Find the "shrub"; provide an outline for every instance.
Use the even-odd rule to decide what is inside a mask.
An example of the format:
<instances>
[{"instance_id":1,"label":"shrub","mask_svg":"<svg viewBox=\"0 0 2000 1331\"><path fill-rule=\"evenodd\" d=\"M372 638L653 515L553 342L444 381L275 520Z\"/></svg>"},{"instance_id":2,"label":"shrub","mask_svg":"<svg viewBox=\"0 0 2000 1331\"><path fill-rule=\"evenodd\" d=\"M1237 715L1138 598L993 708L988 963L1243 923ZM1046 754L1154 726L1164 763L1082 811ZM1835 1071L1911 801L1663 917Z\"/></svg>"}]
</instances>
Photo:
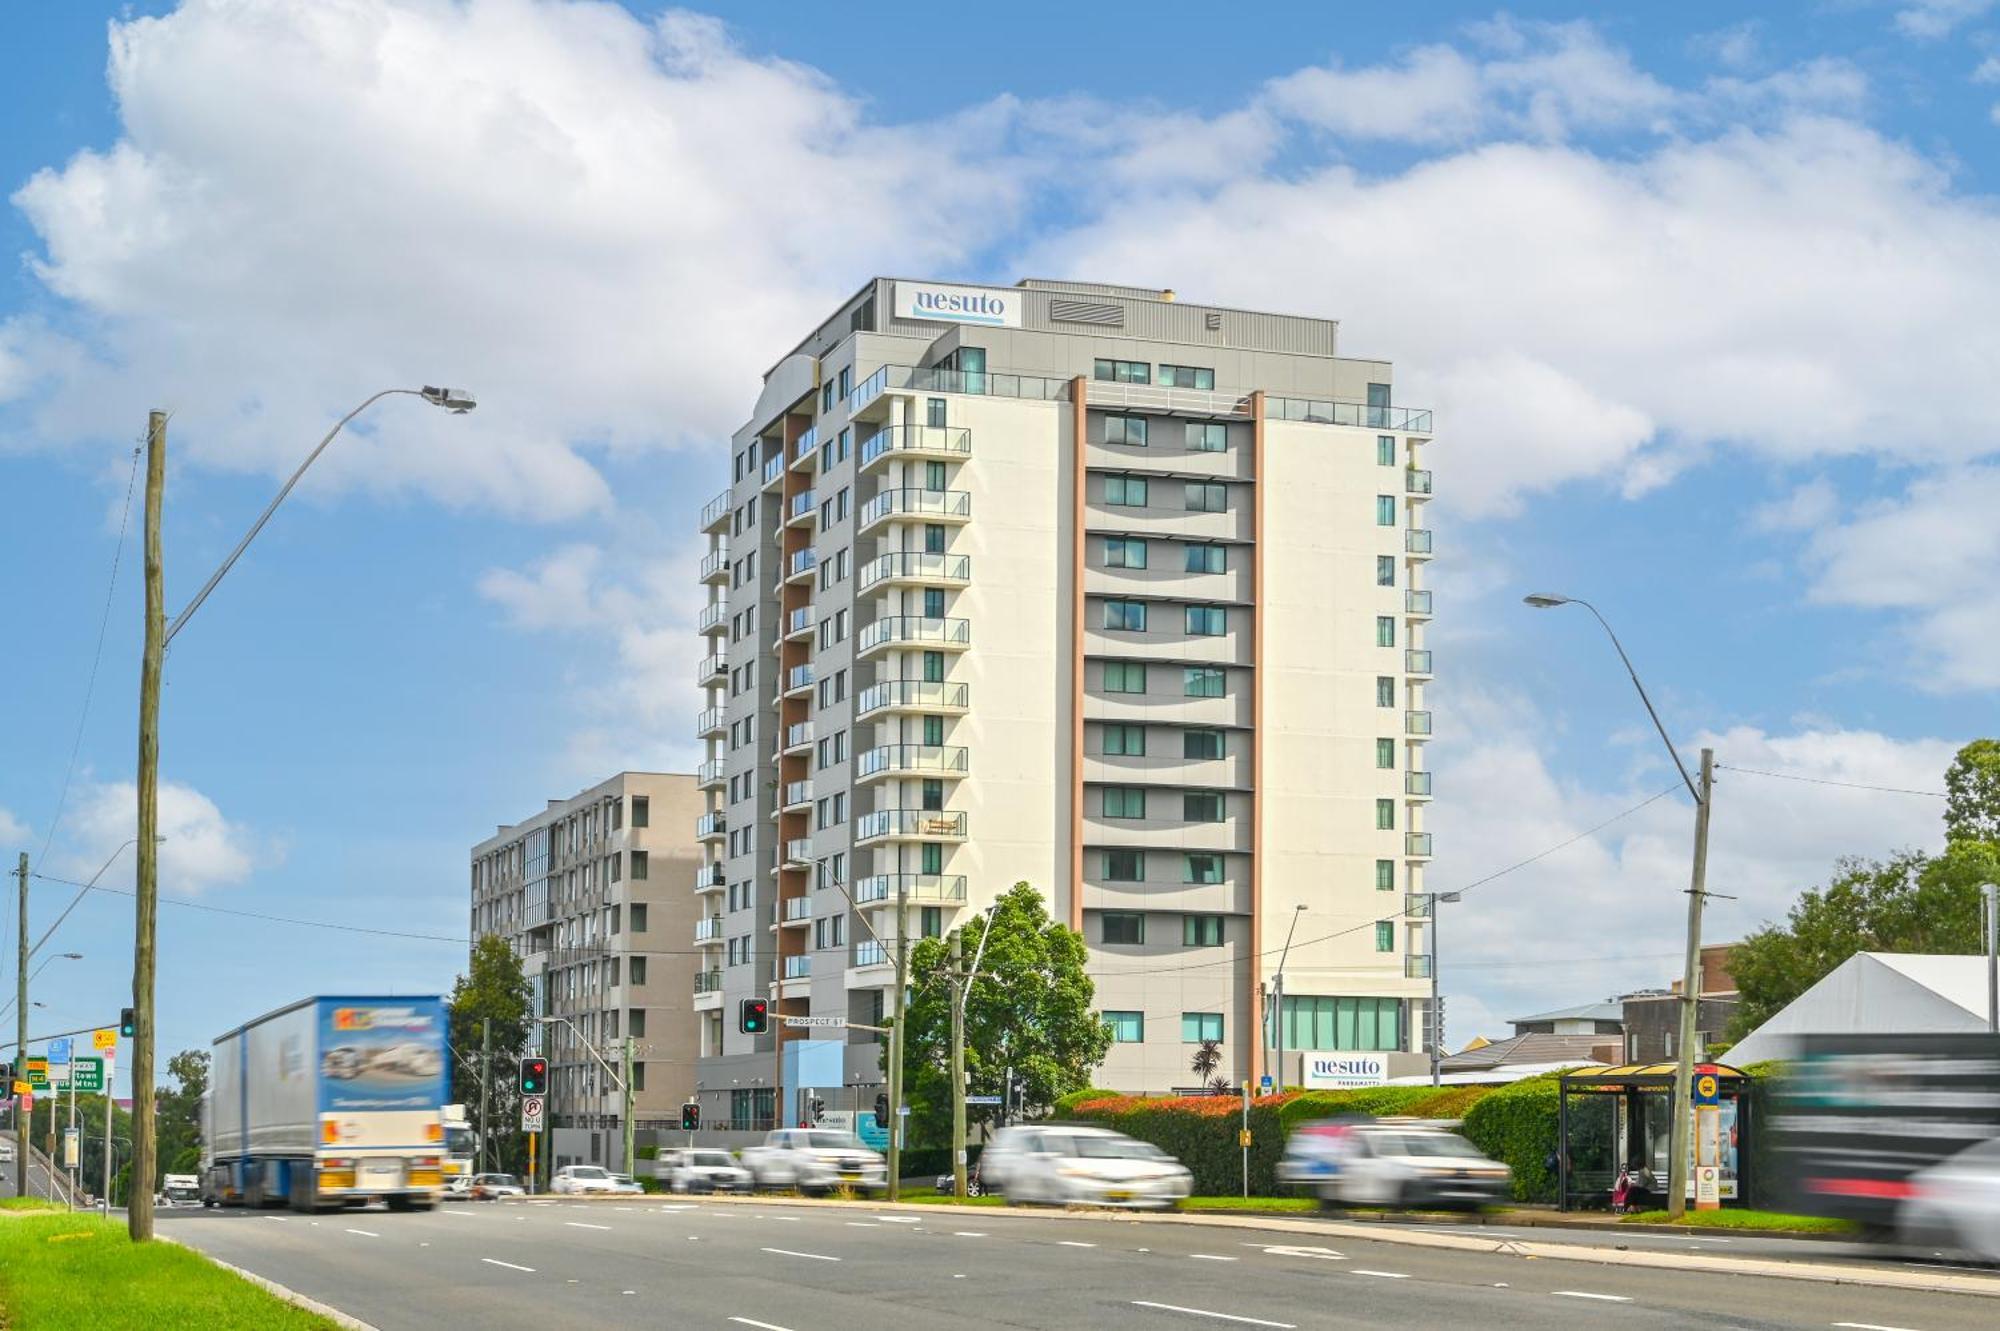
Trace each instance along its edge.
<instances>
[{"instance_id":1,"label":"shrub","mask_svg":"<svg viewBox=\"0 0 2000 1331\"><path fill-rule=\"evenodd\" d=\"M1468 1108L1464 1117L1464 1135L1487 1156L1510 1166L1512 1193L1516 1200L1554 1200L1558 1181L1547 1167L1547 1159L1556 1146L1559 1133L1559 1088L1555 1073L1496 1087Z\"/></svg>"}]
</instances>

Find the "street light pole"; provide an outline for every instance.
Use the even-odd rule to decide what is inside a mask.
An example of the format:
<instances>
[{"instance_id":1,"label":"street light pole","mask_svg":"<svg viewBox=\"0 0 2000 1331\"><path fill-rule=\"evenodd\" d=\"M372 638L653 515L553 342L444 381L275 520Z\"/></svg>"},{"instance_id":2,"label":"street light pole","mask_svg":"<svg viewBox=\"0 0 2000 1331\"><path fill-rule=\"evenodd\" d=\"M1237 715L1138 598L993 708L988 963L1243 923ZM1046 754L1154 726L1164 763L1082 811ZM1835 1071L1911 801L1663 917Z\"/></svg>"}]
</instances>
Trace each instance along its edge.
<instances>
[{"instance_id":1,"label":"street light pole","mask_svg":"<svg viewBox=\"0 0 2000 1331\"><path fill-rule=\"evenodd\" d=\"M1984 901L1985 946L1987 961L1989 1032L2000 1033L2000 886L1990 882L1982 885L1981 890Z\"/></svg>"},{"instance_id":2,"label":"street light pole","mask_svg":"<svg viewBox=\"0 0 2000 1331\"><path fill-rule=\"evenodd\" d=\"M1687 923L1686 947L1669 1144L1667 1212L1671 1221L1679 1221L1686 1209L1692 1137L1692 1084L1700 985L1700 943L1713 785L1713 751L1704 747L1701 753L1699 786L1688 773L1621 643L1602 614L1586 600L1552 594L1533 594L1524 598L1525 604L1540 609L1575 603L1589 610L1606 632L1696 805L1695 838Z\"/></svg>"},{"instance_id":3,"label":"street light pole","mask_svg":"<svg viewBox=\"0 0 2000 1331\"><path fill-rule=\"evenodd\" d=\"M138 810L133 987L134 1020L132 1078L133 1184L128 1206L128 1233L135 1243L153 1238L153 1189L156 1143L154 1068L155 1041L154 1012L158 862L157 836L158 728L164 650L237 561L311 465L347 424L384 396L413 395L460 415L476 405L467 392L426 386L420 390L390 389L375 393L337 422L294 472L238 544L170 624L165 619L161 541L167 414L158 410L149 413L144 518L144 643L141 674L137 786Z\"/></svg>"},{"instance_id":4,"label":"street light pole","mask_svg":"<svg viewBox=\"0 0 2000 1331\"><path fill-rule=\"evenodd\" d=\"M1274 1041L1273 1086L1274 1092L1283 1093L1284 1019L1283 996L1284 970L1299 918L1306 909L1305 903L1298 903L1295 908L1285 945L1281 953L1281 960L1274 976Z\"/></svg>"},{"instance_id":5,"label":"street light pole","mask_svg":"<svg viewBox=\"0 0 2000 1331\"><path fill-rule=\"evenodd\" d=\"M621 1094L624 1110L623 1138L629 1172L632 1135L631 1113L632 1103L630 1072L631 1041L628 1035L625 1040L624 1051L627 1074L622 1080L591 1043L585 1039L580 1029L569 1019L560 1015L539 1016L538 1021L544 1024L559 1022L569 1028L580 1045L590 1054Z\"/></svg>"},{"instance_id":6,"label":"street light pole","mask_svg":"<svg viewBox=\"0 0 2000 1331\"><path fill-rule=\"evenodd\" d=\"M26 1051L29 1004L27 963L28 957L29 855L24 851L19 854L17 869L19 907L17 955L17 1007L16 1078L26 1081ZM16 1129L17 1196L27 1198L28 1160L31 1136L27 1122L28 1116L21 1108L21 1101L17 1096L15 1109Z\"/></svg>"},{"instance_id":7,"label":"street light pole","mask_svg":"<svg viewBox=\"0 0 2000 1331\"><path fill-rule=\"evenodd\" d=\"M890 1116L887 1158L888 1166L887 1199L892 1202L899 1200L902 1114L903 1056L905 1047L906 993L908 984L907 963L907 874L900 872L897 876L896 902L895 973L896 981L891 1038L888 1096Z\"/></svg>"}]
</instances>

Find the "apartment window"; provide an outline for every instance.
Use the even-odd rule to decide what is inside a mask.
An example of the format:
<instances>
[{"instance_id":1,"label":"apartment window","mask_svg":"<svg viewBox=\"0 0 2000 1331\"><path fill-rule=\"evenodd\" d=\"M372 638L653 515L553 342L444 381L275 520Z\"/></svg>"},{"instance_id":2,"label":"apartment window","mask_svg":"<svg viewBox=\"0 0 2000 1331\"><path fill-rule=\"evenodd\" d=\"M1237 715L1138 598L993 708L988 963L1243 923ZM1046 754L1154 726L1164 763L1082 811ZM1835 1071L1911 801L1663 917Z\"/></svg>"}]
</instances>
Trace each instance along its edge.
<instances>
[{"instance_id":1,"label":"apartment window","mask_svg":"<svg viewBox=\"0 0 2000 1331\"><path fill-rule=\"evenodd\" d=\"M936 493L945 492L947 485L946 463L940 461L926 461L924 473L924 488L927 492Z\"/></svg>"},{"instance_id":2,"label":"apartment window","mask_svg":"<svg viewBox=\"0 0 2000 1331\"><path fill-rule=\"evenodd\" d=\"M1189 947L1207 947L1222 946L1224 939L1224 917L1220 915L1184 915L1183 920L1183 945Z\"/></svg>"},{"instance_id":3,"label":"apartment window","mask_svg":"<svg viewBox=\"0 0 2000 1331\"><path fill-rule=\"evenodd\" d=\"M946 606L946 591L940 588L924 588L923 593L923 616L934 619L944 617Z\"/></svg>"},{"instance_id":4,"label":"apartment window","mask_svg":"<svg viewBox=\"0 0 2000 1331\"><path fill-rule=\"evenodd\" d=\"M1139 1011L1125 1011L1107 1010L1101 1014L1105 1024L1110 1030L1113 1043L1143 1043L1144 1014Z\"/></svg>"},{"instance_id":5,"label":"apartment window","mask_svg":"<svg viewBox=\"0 0 2000 1331\"><path fill-rule=\"evenodd\" d=\"M1184 672L1184 695L1191 697L1221 697L1224 693L1224 671L1218 667L1185 667Z\"/></svg>"},{"instance_id":6,"label":"apartment window","mask_svg":"<svg viewBox=\"0 0 2000 1331\"><path fill-rule=\"evenodd\" d=\"M835 385L831 379L822 383L821 398L821 407L822 413L831 412L833 406Z\"/></svg>"},{"instance_id":7,"label":"apartment window","mask_svg":"<svg viewBox=\"0 0 2000 1331\"><path fill-rule=\"evenodd\" d=\"M1397 525L1396 499L1389 495L1378 495L1376 501L1376 520L1378 526L1393 527Z\"/></svg>"},{"instance_id":8,"label":"apartment window","mask_svg":"<svg viewBox=\"0 0 2000 1331\"><path fill-rule=\"evenodd\" d=\"M925 715L921 719L923 741L925 745L937 746L944 744L944 717L935 715Z\"/></svg>"},{"instance_id":9,"label":"apartment window","mask_svg":"<svg viewBox=\"0 0 2000 1331\"><path fill-rule=\"evenodd\" d=\"M1358 1050L1391 1051L1403 1049L1402 1000L1392 998L1287 996L1282 1000L1286 1048L1305 1050Z\"/></svg>"},{"instance_id":10,"label":"apartment window","mask_svg":"<svg viewBox=\"0 0 2000 1331\"><path fill-rule=\"evenodd\" d=\"M1394 861L1389 859L1377 859L1375 863L1375 886L1378 891L1395 891Z\"/></svg>"},{"instance_id":11,"label":"apartment window","mask_svg":"<svg viewBox=\"0 0 2000 1331\"><path fill-rule=\"evenodd\" d=\"M1146 631L1147 606L1145 602L1122 600L1106 600L1103 604L1103 627L1108 631L1141 632Z\"/></svg>"},{"instance_id":12,"label":"apartment window","mask_svg":"<svg viewBox=\"0 0 2000 1331\"><path fill-rule=\"evenodd\" d=\"M1190 544L1185 547L1185 570L1190 573L1219 574L1226 571L1226 548L1218 544Z\"/></svg>"},{"instance_id":13,"label":"apartment window","mask_svg":"<svg viewBox=\"0 0 2000 1331\"><path fill-rule=\"evenodd\" d=\"M815 950L824 950L843 946L844 917L836 915L819 918L814 922L815 938Z\"/></svg>"},{"instance_id":14,"label":"apartment window","mask_svg":"<svg viewBox=\"0 0 2000 1331\"><path fill-rule=\"evenodd\" d=\"M1375 802L1375 825L1378 830L1393 830L1395 826L1395 800L1379 797Z\"/></svg>"},{"instance_id":15,"label":"apartment window","mask_svg":"<svg viewBox=\"0 0 2000 1331\"><path fill-rule=\"evenodd\" d=\"M927 398L926 403L926 424L931 427L944 427L947 422L947 401L942 398Z\"/></svg>"},{"instance_id":16,"label":"apartment window","mask_svg":"<svg viewBox=\"0 0 2000 1331\"><path fill-rule=\"evenodd\" d=\"M1103 664L1103 687L1106 693L1140 694L1146 692L1146 667L1144 663L1110 661Z\"/></svg>"},{"instance_id":17,"label":"apartment window","mask_svg":"<svg viewBox=\"0 0 2000 1331\"><path fill-rule=\"evenodd\" d=\"M921 783L921 808L927 811L941 811L944 806L943 783L941 779L933 778L924 778Z\"/></svg>"},{"instance_id":18,"label":"apartment window","mask_svg":"<svg viewBox=\"0 0 2000 1331\"><path fill-rule=\"evenodd\" d=\"M1190 482L1185 484L1184 501L1187 511L1208 512L1224 512L1227 508L1227 486L1220 483Z\"/></svg>"},{"instance_id":19,"label":"apartment window","mask_svg":"<svg viewBox=\"0 0 2000 1331\"><path fill-rule=\"evenodd\" d=\"M1379 953L1395 951L1395 926L1394 921L1376 921L1375 928L1375 950Z\"/></svg>"},{"instance_id":20,"label":"apartment window","mask_svg":"<svg viewBox=\"0 0 2000 1331\"><path fill-rule=\"evenodd\" d=\"M829 439L819 447L819 463L822 473L830 472L835 464L835 443L834 439Z\"/></svg>"},{"instance_id":21,"label":"apartment window","mask_svg":"<svg viewBox=\"0 0 2000 1331\"><path fill-rule=\"evenodd\" d=\"M648 923L648 906L644 903L632 903L629 907L631 930L635 933L643 933L647 931Z\"/></svg>"},{"instance_id":22,"label":"apartment window","mask_svg":"<svg viewBox=\"0 0 2000 1331\"><path fill-rule=\"evenodd\" d=\"M1187 853L1185 857L1184 881L1191 884L1220 884L1223 880L1223 858L1220 854L1206 853Z\"/></svg>"},{"instance_id":23,"label":"apartment window","mask_svg":"<svg viewBox=\"0 0 2000 1331\"><path fill-rule=\"evenodd\" d=\"M1225 820L1225 798L1223 793L1218 791L1191 791L1184 793L1184 820L1188 822L1218 823Z\"/></svg>"},{"instance_id":24,"label":"apartment window","mask_svg":"<svg viewBox=\"0 0 2000 1331\"><path fill-rule=\"evenodd\" d=\"M1101 941L1106 944L1136 945L1144 943L1144 914L1135 912L1104 912L1101 918Z\"/></svg>"},{"instance_id":25,"label":"apartment window","mask_svg":"<svg viewBox=\"0 0 2000 1331\"><path fill-rule=\"evenodd\" d=\"M649 828L649 798L644 796L632 796L631 801L631 827L636 828Z\"/></svg>"},{"instance_id":26,"label":"apartment window","mask_svg":"<svg viewBox=\"0 0 2000 1331\"><path fill-rule=\"evenodd\" d=\"M1191 451L1223 452L1227 449L1227 426L1218 422L1187 422L1186 427L1186 447Z\"/></svg>"},{"instance_id":27,"label":"apartment window","mask_svg":"<svg viewBox=\"0 0 2000 1331\"><path fill-rule=\"evenodd\" d=\"M926 874L937 874L942 872L943 848L942 843L920 843L920 872Z\"/></svg>"},{"instance_id":28,"label":"apartment window","mask_svg":"<svg viewBox=\"0 0 2000 1331\"><path fill-rule=\"evenodd\" d=\"M844 399L852 392L852 366L843 366L838 370L836 395L840 399Z\"/></svg>"},{"instance_id":29,"label":"apartment window","mask_svg":"<svg viewBox=\"0 0 2000 1331\"><path fill-rule=\"evenodd\" d=\"M1391 587L1396 586L1396 562L1394 556L1382 555L1376 558L1376 581L1378 586Z\"/></svg>"},{"instance_id":30,"label":"apartment window","mask_svg":"<svg viewBox=\"0 0 2000 1331\"><path fill-rule=\"evenodd\" d=\"M836 443L836 462L845 462L850 455L851 430L844 428L839 433Z\"/></svg>"},{"instance_id":31,"label":"apartment window","mask_svg":"<svg viewBox=\"0 0 2000 1331\"><path fill-rule=\"evenodd\" d=\"M1376 706L1392 708L1396 705L1395 698L1395 678L1391 676L1377 676L1376 681Z\"/></svg>"},{"instance_id":32,"label":"apartment window","mask_svg":"<svg viewBox=\"0 0 2000 1331\"><path fill-rule=\"evenodd\" d=\"M1183 758L1190 760L1219 760L1225 756L1225 739L1222 731L1210 729L1191 729L1183 731Z\"/></svg>"},{"instance_id":33,"label":"apartment window","mask_svg":"<svg viewBox=\"0 0 2000 1331\"><path fill-rule=\"evenodd\" d=\"M1144 727L1135 725L1106 725L1103 729L1103 754L1117 756L1144 756L1146 752L1146 733Z\"/></svg>"},{"instance_id":34,"label":"apartment window","mask_svg":"<svg viewBox=\"0 0 2000 1331\"><path fill-rule=\"evenodd\" d=\"M1151 382L1150 363L1108 359L1097 359L1094 363L1094 378L1100 381L1146 384Z\"/></svg>"},{"instance_id":35,"label":"apartment window","mask_svg":"<svg viewBox=\"0 0 2000 1331\"><path fill-rule=\"evenodd\" d=\"M1199 1043L1212 1040L1220 1042L1224 1037L1224 1016L1220 1013L1183 1012L1182 1017L1182 1041L1186 1043Z\"/></svg>"},{"instance_id":36,"label":"apartment window","mask_svg":"<svg viewBox=\"0 0 2000 1331\"><path fill-rule=\"evenodd\" d=\"M1188 606L1185 610L1185 630L1187 634L1197 636L1223 636L1226 631L1226 612L1222 607Z\"/></svg>"},{"instance_id":37,"label":"apartment window","mask_svg":"<svg viewBox=\"0 0 2000 1331\"><path fill-rule=\"evenodd\" d=\"M1145 478L1115 475L1104 478L1104 502L1109 506L1146 507L1148 502L1148 484Z\"/></svg>"},{"instance_id":38,"label":"apartment window","mask_svg":"<svg viewBox=\"0 0 2000 1331\"><path fill-rule=\"evenodd\" d=\"M647 958L640 956L635 956L628 959L628 972L630 984L637 986L647 983Z\"/></svg>"},{"instance_id":39,"label":"apartment window","mask_svg":"<svg viewBox=\"0 0 2000 1331\"><path fill-rule=\"evenodd\" d=\"M945 674L945 658L943 652L927 650L922 655L922 678L924 682L938 683L943 682Z\"/></svg>"},{"instance_id":40,"label":"apartment window","mask_svg":"<svg viewBox=\"0 0 2000 1331\"><path fill-rule=\"evenodd\" d=\"M648 879L648 853L644 851L630 851L630 877L636 881Z\"/></svg>"},{"instance_id":41,"label":"apartment window","mask_svg":"<svg viewBox=\"0 0 2000 1331\"><path fill-rule=\"evenodd\" d=\"M924 549L926 553L938 554L946 552L948 535L947 530L944 526L936 524L927 524L924 529Z\"/></svg>"},{"instance_id":42,"label":"apartment window","mask_svg":"<svg viewBox=\"0 0 2000 1331\"><path fill-rule=\"evenodd\" d=\"M1147 568L1147 548L1145 540L1135 539L1107 538L1104 547L1104 567Z\"/></svg>"},{"instance_id":43,"label":"apartment window","mask_svg":"<svg viewBox=\"0 0 2000 1331\"><path fill-rule=\"evenodd\" d=\"M1376 621L1376 634L1378 646L1385 647L1394 647L1396 642L1395 619L1391 616L1377 616Z\"/></svg>"},{"instance_id":44,"label":"apartment window","mask_svg":"<svg viewBox=\"0 0 2000 1331\"><path fill-rule=\"evenodd\" d=\"M1162 363L1158 368L1158 382L1161 386L1213 390L1215 385L1213 368L1175 365Z\"/></svg>"},{"instance_id":45,"label":"apartment window","mask_svg":"<svg viewBox=\"0 0 2000 1331\"><path fill-rule=\"evenodd\" d=\"M822 529L829 527L833 520L833 500L829 498L821 502L819 509L819 519Z\"/></svg>"},{"instance_id":46,"label":"apartment window","mask_svg":"<svg viewBox=\"0 0 2000 1331\"><path fill-rule=\"evenodd\" d=\"M836 520L845 520L851 512L851 488L844 487L836 494Z\"/></svg>"},{"instance_id":47,"label":"apartment window","mask_svg":"<svg viewBox=\"0 0 2000 1331\"><path fill-rule=\"evenodd\" d=\"M1141 787L1107 786L1102 789L1102 813L1105 818L1140 819L1145 817L1145 790Z\"/></svg>"},{"instance_id":48,"label":"apartment window","mask_svg":"<svg viewBox=\"0 0 2000 1331\"><path fill-rule=\"evenodd\" d=\"M921 937L934 939L942 936L942 908L935 906L920 907L919 929Z\"/></svg>"},{"instance_id":49,"label":"apartment window","mask_svg":"<svg viewBox=\"0 0 2000 1331\"><path fill-rule=\"evenodd\" d=\"M627 1033L634 1038L643 1038L646 1033L646 1012L643 1008L628 1009L628 1018Z\"/></svg>"},{"instance_id":50,"label":"apartment window","mask_svg":"<svg viewBox=\"0 0 2000 1331\"><path fill-rule=\"evenodd\" d=\"M1104 443L1143 447L1148 444L1147 421L1145 417L1107 414L1104 418Z\"/></svg>"},{"instance_id":51,"label":"apartment window","mask_svg":"<svg viewBox=\"0 0 2000 1331\"><path fill-rule=\"evenodd\" d=\"M1378 465L1387 466L1395 466L1396 458L1396 441L1393 435L1378 435L1376 442L1377 459Z\"/></svg>"},{"instance_id":52,"label":"apartment window","mask_svg":"<svg viewBox=\"0 0 2000 1331\"><path fill-rule=\"evenodd\" d=\"M1135 882L1144 879L1144 855L1140 850L1107 850L1104 854L1104 877L1106 881Z\"/></svg>"},{"instance_id":53,"label":"apartment window","mask_svg":"<svg viewBox=\"0 0 2000 1331\"><path fill-rule=\"evenodd\" d=\"M614 802L611 811L611 831L622 830L623 811L621 806Z\"/></svg>"},{"instance_id":54,"label":"apartment window","mask_svg":"<svg viewBox=\"0 0 2000 1331\"><path fill-rule=\"evenodd\" d=\"M1377 738L1375 752L1377 768L1386 770L1395 768L1396 744L1394 738Z\"/></svg>"}]
</instances>

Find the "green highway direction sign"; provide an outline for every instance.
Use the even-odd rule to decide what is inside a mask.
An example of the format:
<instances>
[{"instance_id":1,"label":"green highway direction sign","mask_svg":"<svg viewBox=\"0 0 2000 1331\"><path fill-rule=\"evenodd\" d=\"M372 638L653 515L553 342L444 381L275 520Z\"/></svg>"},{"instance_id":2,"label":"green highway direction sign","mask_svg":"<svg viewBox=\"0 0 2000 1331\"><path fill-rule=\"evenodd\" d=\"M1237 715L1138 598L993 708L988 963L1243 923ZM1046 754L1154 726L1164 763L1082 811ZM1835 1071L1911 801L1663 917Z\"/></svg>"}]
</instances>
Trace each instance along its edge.
<instances>
[{"instance_id":1,"label":"green highway direction sign","mask_svg":"<svg viewBox=\"0 0 2000 1331\"><path fill-rule=\"evenodd\" d=\"M84 1093L101 1093L104 1089L105 1062L101 1057L89 1056L77 1056L71 1066L76 1091Z\"/></svg>"}]
</instances>

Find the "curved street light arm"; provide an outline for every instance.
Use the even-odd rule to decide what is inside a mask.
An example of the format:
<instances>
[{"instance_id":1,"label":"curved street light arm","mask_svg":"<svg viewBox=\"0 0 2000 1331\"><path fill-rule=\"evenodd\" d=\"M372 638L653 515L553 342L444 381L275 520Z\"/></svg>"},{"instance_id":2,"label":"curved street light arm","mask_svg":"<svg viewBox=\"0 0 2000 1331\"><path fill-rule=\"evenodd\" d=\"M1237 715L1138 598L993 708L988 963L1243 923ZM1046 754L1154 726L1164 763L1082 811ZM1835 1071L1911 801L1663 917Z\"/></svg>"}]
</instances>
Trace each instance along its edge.
<instances>
[{"instance_id":1,"label":"curved street light arm","mask_svg":"<svg viewBox=\"0 0 2000 1331\"><path fill-rule=\"evenodd\" d=\"M1703 802L1702 796L1671 740L1635 669L1612 628L1595 606L1585 599L1571 597L1566 599L1589 610L1601 625L1613 644L1647 711L1697 806Z\"/></svg>"}]
</instances>

